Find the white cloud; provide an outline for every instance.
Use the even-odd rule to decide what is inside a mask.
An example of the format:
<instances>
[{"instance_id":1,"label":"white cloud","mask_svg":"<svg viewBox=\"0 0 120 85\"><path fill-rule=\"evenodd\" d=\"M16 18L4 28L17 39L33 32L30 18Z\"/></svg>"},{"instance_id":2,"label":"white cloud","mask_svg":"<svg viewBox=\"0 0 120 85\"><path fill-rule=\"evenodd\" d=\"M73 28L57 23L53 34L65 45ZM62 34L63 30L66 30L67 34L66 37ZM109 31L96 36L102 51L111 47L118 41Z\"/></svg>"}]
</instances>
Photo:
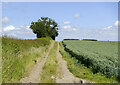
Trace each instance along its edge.
<instances>
[{"instance_id":1,"label":"white cloud","mask_svg":"<svg viewBox=\"0 0 120 85\"><path fill-rule=\"evenodd\" d=\"M2 19L2 23L5 24L6 24L10 21L8 17L3 17Z\"/></svg>"},{"instance_id":2,"label":"white cloud","mask_svg":"<svg viewBox=\"0 0 120 85\"><path fill-rule=\"evenodd\" d=\"M6 27L2 30L7 31L14 30L16 28L14 26L10 25Z\"/></svg>"},{"instance_id":3,"label":"white cloud","mask_svg":"<svg viewBox=\"0 0 120 85\"><path fill-rule=\"evenodd\" d=\"M63 24L70 24L72 22L68 21L64 21Z\"/></svg>"},{"instance_id":4,"label":"white cloud","mask_svg":"<svg viewBox=\"0 0 120 85\"><path fill-rule=\"evenodd\" d=\"M63 30L66 31L64 30L69 31L77 31L77 29L81 28L78 26L74 26L66 25L60 28L64 28L61 30Z\"/></svg>"},{"instance_id":5,"label":"white cloud","mask_svg":"<svg viewBox=\"0 0 120 85\"><path fill-rule=\"evenodd\" d=\"M4 32L11 31L11 30L15 32L19 32L23 33L26 32L24 33L29 33L33 31L29 28L31 26L27 26L25 25L21 26L18 28L15 27L11 25L10 25L4 28L3 29Z\"/></svg>"},{"instance_id":6,"label":"white cloud","mask_svg":"<svg viewBox=\"0 0 120 85\"><path fill-rule=\"evenodd\" d=\"M61 27L64 29L68 29L73 28L69 25Z\"/></svg>"},{"instance_id":7,"label":"white cloud","mask_svg":"<svg viewBox=\"0 0 120 85\"><path fill-rule=\"evenodd\" d=\"M104 29L104 30L108 30L112 29L113 26L109 26L105 28Z\"/></svg>"},{"instance_id":8,"label":"white cloud","mask_svg":"<svg viewBox=\"0 0 120 85\"><path fill-rule=\"evenodd\" d=\"M119 28L117 27L120 26L120 21L115 21L114 25L106 27L107 28L103 28L103 30L108 30L115 29Z\"/></svg>"},{"instance_id":9,"label":"white cloud","mask_svg":"<svg viewBox=\"0 0 120 85\"><path fill-rule=\"evenodd\" d=\"M35 39L36 37L36 35L31 31L33 30L29 29L29 26L25 25L27 26L22 26L18 27L18 28L11 25L8 26L4 28L3 29L2 35L3 34L5 34L9 36L23 39L32 39L30 38Z\"/></svg>"},{"instance_id":10,"label":"white cloud","mask_svg":"<svg viewBox=\"0 0 120 85\"><path fill-rule=\"evenodd\" d=\"M73 27L73 31L76 31L78 29L74 28Z\"/></svg>"},{"instance_id":11,"label":"white cloud","mask_svg":"<svg viewBox=\"0 0 120 85\"><path fill-rule=\"evenodd\" d=\"M20 28L15 28L15 30L20 30Z\"/></svg>"},{"instance_id":12,"label":"white cloud","mask_svg":"<svg viewBox=\"0 0 120 85\"><path fill-rule=\"evenodd\" d=\"M116 21L114 24L114 26L120 26L120 21Z\"/></svg>"},{"instance_id":13,"label":"white cloud","mask_svg":"<svg viewBox=\"0 0 120 85\"><path fill-rule=\"evenodd\" d=\"M30 26L22 25L24 26L20 26L20 28L24 28L25 29L30 30Z\"/></svg>"},{"instance_id":14,"label":"white cloud","mask_svg":"<svg viewBox=\"0 0 120 85\"><path fill-rule=\"evenodd\" d=\"M103 40L107 41L108 40L113 41L117 41L118 39L118 33L119 29L118 31L117 26L119 23L117 20L114 24L113 22L113 25L105 27L106 28L96 29L92 29L82 28L79 26L73 26L67 25L62 27L65 29L62 29L59 31L59 35L57 39L59 41L66 38L67 39L76 39L74 38L81 39L87 38L90 39L95 39L105 41Z\"/></svg>"},{"instance_id":15,"label":"white cloud","mask_svg":"<svg viewBox=\"0 0 120 85\"><path fill-rule=\"evenodd\" d=\"M76 14L75 13L74 18L79 18L80 16L80 14Z\"/></svg>"},{"instance_id":16,"label":"white cloud","mask_svg":"<svg viewBox=\"0 0 120 85\"><path fill-rule=\"evenodd\" d=\"M118 40L118 33L117 29L106 30L100 29L89 29L78 27L74 28L76 27L73 27L72 30L63 30L65 29L60 30L60 34L57 39L57 40L61 41L60 40L67 38L68 39L76 39L74 38L79 39L83 39L87 38L90 39L105 40L110 40L115 41L113 40Z\"/></svg>"}]
</instances>

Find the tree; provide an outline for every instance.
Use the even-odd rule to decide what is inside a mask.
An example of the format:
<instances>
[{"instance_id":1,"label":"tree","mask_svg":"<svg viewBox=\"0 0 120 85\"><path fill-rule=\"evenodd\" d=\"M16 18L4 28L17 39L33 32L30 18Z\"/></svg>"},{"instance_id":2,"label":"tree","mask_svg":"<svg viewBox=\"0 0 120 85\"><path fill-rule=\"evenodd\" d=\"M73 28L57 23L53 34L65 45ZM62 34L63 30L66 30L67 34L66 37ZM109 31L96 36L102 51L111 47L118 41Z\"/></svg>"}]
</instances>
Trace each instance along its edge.
<instances>
[{"instance_id":1,"label":"tree","mask_svg":"<svg viewBox=\"0 0 120 85\"><path fill-rule=\"evenodd\" d=\"M49 36L50 37L54 40L55 40L55 37L58 36L58 25L55 21L50 18L46 17L40 17L42 18L37 20L39 21L35 22L31 22L31 24L30 28L32 29L33 33L35 33L37 37L38 38L45 37Z\"/></svg>"}]
</instances>

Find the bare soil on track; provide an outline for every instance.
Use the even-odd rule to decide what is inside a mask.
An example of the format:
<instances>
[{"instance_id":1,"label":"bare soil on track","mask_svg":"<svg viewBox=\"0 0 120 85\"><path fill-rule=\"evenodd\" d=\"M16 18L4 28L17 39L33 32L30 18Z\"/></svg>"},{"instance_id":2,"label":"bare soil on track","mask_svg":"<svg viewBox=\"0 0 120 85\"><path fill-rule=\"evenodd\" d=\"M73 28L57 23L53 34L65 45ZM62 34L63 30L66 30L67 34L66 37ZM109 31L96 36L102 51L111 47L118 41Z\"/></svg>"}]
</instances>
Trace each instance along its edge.
<instances>
[{"instance_id":1,"label":"bare soil on track","mask_svg":"<svg viewBox=\"0 0 120 85\"><path fill-rule=\"evenodd\" d=\"M59 42L58 45L57 53L58 57L58 61L60 66L59 72L61 73L57 74L61 77L56 79L56 83L91 83L91 82L86 80L75 77L69 70L67 66L67 62L66 61L62 59L62 56L59 51L60 47Z\"/></svg>"},{"instance_id":2,"label":"bare soil on track","mask_svg":"<svg viewBox=\"0 0 120 85\"><path fill-rule=\"evenodd\" d=\"M53 42L49 49L49 50L44 58L41 62L37 62L34 66L35 67L30 67L33 68L30 72L29 76L26 77L21 79L20 82L23 83L39 83L40 81L40 74L42 73L42 69L44 65L49 54L51 49L53 48L54 44L54 42Z\"/></svg>"},{"instance_id":3,"label":"bare soil on track","mask_svg":"<svg viewBox=\"0 0 120 85\"><path fill-rule=\"evenodd\" d=\"M69 70L67 66L67 62L66 61L62 59L62 56L59 51L60 47L59 42L58 44L57 53L57 57L59 65L59 70L58 68L59 72L58 75L56 79L56 83L93 83L87 80L81 79L74 76ZM49 55L50 51L53 47L54 46L54 42L53 42L49 49L49 50L46 55L41 62L37 62L32 68L31 66L32 69L27 77L21 79L20 82L21 83L39 83L40 81L40 76L42 72L43 67Z\"/></svg>"}]
</instances>

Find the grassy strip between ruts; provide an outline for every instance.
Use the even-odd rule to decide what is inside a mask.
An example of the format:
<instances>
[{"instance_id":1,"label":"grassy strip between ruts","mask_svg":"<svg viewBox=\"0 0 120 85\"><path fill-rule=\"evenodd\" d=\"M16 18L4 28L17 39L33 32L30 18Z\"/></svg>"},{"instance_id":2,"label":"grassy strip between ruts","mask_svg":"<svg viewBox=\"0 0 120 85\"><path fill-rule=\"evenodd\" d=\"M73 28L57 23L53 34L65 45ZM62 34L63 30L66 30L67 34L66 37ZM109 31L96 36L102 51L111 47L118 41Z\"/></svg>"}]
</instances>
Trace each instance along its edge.
<instances>
[{"instance_id":1,"label":"grassy strip between ruts","mask_svg":"<svg viewBox=\"0 0 120 85\"><path fill-rule=\"evenodd\" d=\"M21 78L25 77L28 73L30 69L33 69L31 68L35 63L35 61L40 60L38 61L42 60L42 59L45 55L48 50L50 43L50 39L48 38L44 38L32 40L23 40L11 38L6 37L2 37L2 57L3 61L2 59L3 64L2 77L2 82L5 83L19 83Z\"/></svg>"},{"instance_id":2,"label":"grassy strip between ruts","mask_svg":"<svg viewBox=\"0 0 120 85\"><path fill-rule=\"evenodd\" d=\"M56 81L56 79L58 71L58 66L59 68L57 57L57 49L58 45L56 41L54 45L54 46L51 50L45 64L43 68L42 74L40 75L41 77L40 83L55 83Z\"/></svg>"},{"instance_id":3,"label":"grassy strip between ruts","mask_svg":"<svg viewBox=\"0 0 120 85\"><path fill-rule=\"evenodd\" d=\"M60 53L62 54L63 58L63 59L67 61L67 64L68 68L70 71L71 72L77 77L83 79L89 80L93 82L100 83L117 83L117 80L113 78L107 78L103 75L100 73L93 74L92 70L91 69L86 67L83 65L79 63L78 62L77 58L76 60L74 56L73 58L69 53L65 51L63 46L61 42L60 44Z\"/></svg>"}]
</instances>

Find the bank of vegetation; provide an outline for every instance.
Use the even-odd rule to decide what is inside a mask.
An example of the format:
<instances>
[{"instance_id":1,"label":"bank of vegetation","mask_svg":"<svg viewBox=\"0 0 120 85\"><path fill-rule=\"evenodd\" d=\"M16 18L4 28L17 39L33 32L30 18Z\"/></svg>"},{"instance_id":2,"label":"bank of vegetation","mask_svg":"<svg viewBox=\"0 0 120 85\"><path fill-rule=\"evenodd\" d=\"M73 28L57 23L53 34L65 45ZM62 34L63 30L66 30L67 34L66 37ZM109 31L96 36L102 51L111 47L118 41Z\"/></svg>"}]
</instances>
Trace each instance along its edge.
<instances>
[{"instance_id":1,"label":"bank of vegetation","mask_svg":"<svg viewBox=\"0 0 120 85\"><path fill-rule=\"evenodd\" d=\"M5 83L13 83L11 82L17 83L19 82L21 78L26 77L24 76L28 75L29 70L33 69L30 67L33 66L37 61L38 59L40 62L45 55L48 50L49 46L51 43L51 38L40 38L32 40L32 39L23 40L19 39L12 38L5 36L3 36L2 39L2 64L3 62L2 71L2 82Z\"/></svg>"}]
</instances>

